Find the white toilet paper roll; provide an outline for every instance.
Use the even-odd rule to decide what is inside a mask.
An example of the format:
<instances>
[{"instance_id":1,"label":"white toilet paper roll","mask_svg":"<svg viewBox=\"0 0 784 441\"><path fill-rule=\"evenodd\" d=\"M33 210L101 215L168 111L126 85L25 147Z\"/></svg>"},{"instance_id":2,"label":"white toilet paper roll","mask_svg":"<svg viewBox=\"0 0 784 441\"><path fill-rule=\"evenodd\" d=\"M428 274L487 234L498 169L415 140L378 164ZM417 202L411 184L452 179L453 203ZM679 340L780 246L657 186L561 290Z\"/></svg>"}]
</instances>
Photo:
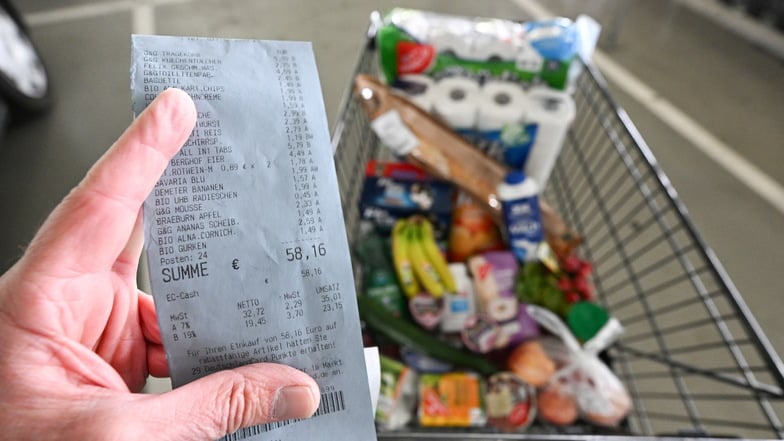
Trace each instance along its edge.
<instances>
[{"instance_id":1,"label":"white toilet paper roll","mask_svg":"<svg viewBox=\"0 0 784 441\"><path fill-rule=\"evenodd\" d=\"M458 24L455 20L451 29L440 29L436 28L431 31L427 38L427 43L435 48L436 52L443 55L466 59L475 59L474 55L472 39L465 37L473 32L472 26L466 22Z\"/></svg>"},{"instance_id":2,"label":"white toilet paper roll","mask_svg":"<svg viewBox=\"0 0 784 441\"><path fill-rule=\"evenodd\" d=\"M568 129L574 119L576 110L574 100L566 93L557 91L542 87L537 87L530 90L527 97L530 105L526 120L528 124L537 124L536 132L529 156L523 169L527 175L533 177L542 191L546 185L553 167L562 147Z\"/></svg>"},{"instance_id":3,"label":"white toilet paper roll","mask_svg":"<svg viewBox=\"0 0 784 441\"><path fill-rule=\"evenodd\" d=\"M477 127L478 131L490 131L501 130L506 124L522 122L525 116L527 105L526 94L520 85L512 82L500 82L496 81L485 84L481 89L478 108Z\"/></svg>"},{"instance_id":4,"label":"white toilet paper roll","mask_svg":"<svg viewBox=\"0 0 784 441\"><path fill-rule=\"evenodd\" d=\"M395 81L394 90L411 101L423 110L431 113L433 105L433 93L435 85L435 81L431 77L424 75L405 75L400 77Z\"/></svg>"},{"instance_id":5,"label":"white toilet paper roll","mask_svg":"<svg viewBox=\"0 0 784 441\"><path fill-rule=\"evenodd\" d=\"M437 82L433 91L433 105L434 113L442 119L446 124L455 129L473 129L476 125L479 100L479 87L475 80L462 77L449 77L441 80Z\"/></svg>"}]
</instances>

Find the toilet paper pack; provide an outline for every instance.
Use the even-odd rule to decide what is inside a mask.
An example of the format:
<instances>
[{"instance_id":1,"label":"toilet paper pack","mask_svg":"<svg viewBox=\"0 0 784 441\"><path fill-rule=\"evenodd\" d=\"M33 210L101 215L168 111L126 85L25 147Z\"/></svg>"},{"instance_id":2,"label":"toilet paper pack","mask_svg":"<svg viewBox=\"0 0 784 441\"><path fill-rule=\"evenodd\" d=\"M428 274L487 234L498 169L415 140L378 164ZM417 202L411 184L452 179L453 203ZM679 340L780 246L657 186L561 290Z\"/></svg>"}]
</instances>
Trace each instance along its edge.
<instances>
[{"instance_id":1,"label":"toilet paper pack","mask_svg":"<svg viewBox=\"0 0 784 441\"><path fill-rule=\"evenodd\" d=\"M566 18L558 18L522 23L508 20L454 16L410 9L396 8L386 14L376 36L380 66L388 84L393 84L398 77L409 74L422 74L435 77L445 72L483 79L500 78L531 84L540 82L557 89L567 89L572 67L580 64L574 61L584 46L582 35L585 28ZM585 38L594 42L596 32ZM598 24L592 29L598 30Z\"/></svg>"},{"instance_id":2,"label":"toilet paper pack","mask_svg":"<svg viewBox=\"0 0 784 441\"><path fill-rule=\"evenodd\" d=\"M433 112L449 126L458 131L473 131L476 126L481 95L479 86L473 79L462 77L449 77L436 82L433 93Z\"/></svg>"},{"instance_id":3,"label":"toilet paper pack","mask_svg":"<svg viewBox=\"0 0 784 441\"><path fill-rule=\"evenodd\" d=\"M543 86L534 86L527 91L517 82L496 80L480 83L471 78L456 76L443 78L437 81L424 81L418 77L419 84L427 88L426 98L419 98L427 101L426 107L409 98L423 110L429 107L435 116L490 157L516 170L525 169L526 173L534 177L542 187L546 184L576 112L574 101L568 93Z\"/></svg>"},{"instance_id":4,"label":"toilet paper pack","mask_svg":"<svg viewBox=\"0 0 784 441\"><path fill-rule=\"evenodd\" d=\"M531 105L527 120L534 129L535 133L529 156L525 162L525 173L533 178L543 190L546 185L566 138L567 132L576 114L575 103L571 96L563 92L551 90L543 87L536 87L529 92L529 96Z\"/></svg>"},{"instance_id":5,"label":"toilet paper pack","mask_svg":"<svg viewBox=\"0 0 784 441\"><path fill-rule=\"evenodd\" d=\"M512 82L498 81L486 82L481 88L477 103L478 107L477 125L476 129L481 132L490 131L499 131L508 125L524 121L528 105L525 92L520 85Z\"/></svg>"},{"instance_id":6,"label":"toilet paper pack","mask_svg":"<svg viewBox=\"0 0 784 441\"><path fill-rule=\"evenodd\" d=\"M521 169L524 165L536 134L536 125L525 123L530 104L525 91L518 82L494 80L481 85L474 79L458 76L443 78L432 85L433 113L447 125L469 141L481 151L496 160L517 169Z\"/></svg>"},{"instance_id":7,"label":"toilet paper pack","mask_svg":"<svg viewBox=\"0 0 784 441\"><path fill-rule=\"evenodd\" d=\"M424 75L405 75L398 78L392 85L393 91L403 96L415 104L421 109L427 112L433 111L433 98L435 82L431 77Z\"/></svg>"}]
</instances>

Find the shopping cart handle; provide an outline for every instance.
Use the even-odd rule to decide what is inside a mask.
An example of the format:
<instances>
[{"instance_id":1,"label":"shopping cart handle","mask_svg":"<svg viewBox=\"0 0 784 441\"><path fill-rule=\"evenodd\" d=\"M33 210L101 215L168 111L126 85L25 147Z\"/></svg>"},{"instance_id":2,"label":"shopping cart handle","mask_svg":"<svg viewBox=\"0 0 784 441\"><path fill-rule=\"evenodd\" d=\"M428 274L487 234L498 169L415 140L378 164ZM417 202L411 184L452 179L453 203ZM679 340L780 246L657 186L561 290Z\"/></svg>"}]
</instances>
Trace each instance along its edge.
<instances>
[{"instance_id":1,"label":"shopping cart handle","mask_svg":"<svg viewBox=\"0 0 784 441\"><path fill-rule=\"evenodd\" d=\"M376 36L378 31L383 25L383 19L382 15L380 11L372 11L369 18L369 26L367 32L367 49L371 50L375 50L375 46Z\"/></svg>"},{"instance_id":2,"label":"shopping cart handle","mask_svg":"<svg viewBox=\"0 0 784 441\"><path fill-rule=\"evenodd\" d=\"M704 431L696 430L681 430L674 433L663 433L656 435L657 437L668 438L676 438L679 440L696 438L697 439L705 439L703 440L712 439L740 439L740 437L736 435L732 435L722 434L720 435L710 434Z\"/></svg>"}]
</instances>

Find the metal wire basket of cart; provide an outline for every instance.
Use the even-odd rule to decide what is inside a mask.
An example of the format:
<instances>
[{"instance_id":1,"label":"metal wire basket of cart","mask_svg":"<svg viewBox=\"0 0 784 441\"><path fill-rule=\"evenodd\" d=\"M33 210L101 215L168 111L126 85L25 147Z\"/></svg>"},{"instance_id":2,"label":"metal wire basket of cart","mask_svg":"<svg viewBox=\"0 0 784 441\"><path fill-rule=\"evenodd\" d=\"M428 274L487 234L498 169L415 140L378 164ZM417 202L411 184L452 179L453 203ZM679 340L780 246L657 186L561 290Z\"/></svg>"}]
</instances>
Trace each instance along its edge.
<instances>
[{"instance_id":1,"label":"metal wire basket of cart","mask_svg":"<svg viewBox=\"0 0 784 441\"><path fill-rule=\"evenodd\" d=\"M579 252L594 264L593 282L597 291L597 300L625 325L626 332L608 352L614 370L632 395L633 407L619 436L636 438L642 436L784 438L784 428L779 417L783 410L784 366L724 270L690 220L676 192L626 113L615 103L600 72L587 64L576 82L575 98L577 115L543 196L586 238ZM356 242L359 229L358 201L367 160L388 154L369 127L367 119L356 101L351 99L349 86L332 139L350 246ZM509 435L493 433L414 429L379 434L380 439L585 439L594 432L585 426L565 429L534 425L524 434ZM355 73L376 73L377 64L371 38L359 57Z\"/></svg>"}]
</instances>

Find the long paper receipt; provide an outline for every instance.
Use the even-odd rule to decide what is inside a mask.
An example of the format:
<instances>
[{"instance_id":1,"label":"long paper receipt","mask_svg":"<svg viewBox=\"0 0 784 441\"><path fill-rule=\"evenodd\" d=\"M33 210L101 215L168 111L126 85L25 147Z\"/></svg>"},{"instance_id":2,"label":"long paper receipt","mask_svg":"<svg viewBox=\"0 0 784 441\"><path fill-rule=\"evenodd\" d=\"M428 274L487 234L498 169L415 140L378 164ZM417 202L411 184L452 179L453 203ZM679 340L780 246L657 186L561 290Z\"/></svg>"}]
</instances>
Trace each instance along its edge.
<instances>
[{"instance_id":1,"label":"long paper receipt","mask_svg":"<svg viewBox=\"0 0 784 441\"><path fill-rule=\"evenodd\" d=\"M164 88L180 87L194 98L198 114L196 128L170 164L144 204L144 227L152 289L174 388L214 372L256 362L277 362L296 367L315 378L322 391L320 406L313 418L260 425L226 436L226 440L376 440L349 253L321 91L312 48L309 43L150 36L132 36L131 84L134 114L138 115Z\"/></svg>"}]
</instances>

